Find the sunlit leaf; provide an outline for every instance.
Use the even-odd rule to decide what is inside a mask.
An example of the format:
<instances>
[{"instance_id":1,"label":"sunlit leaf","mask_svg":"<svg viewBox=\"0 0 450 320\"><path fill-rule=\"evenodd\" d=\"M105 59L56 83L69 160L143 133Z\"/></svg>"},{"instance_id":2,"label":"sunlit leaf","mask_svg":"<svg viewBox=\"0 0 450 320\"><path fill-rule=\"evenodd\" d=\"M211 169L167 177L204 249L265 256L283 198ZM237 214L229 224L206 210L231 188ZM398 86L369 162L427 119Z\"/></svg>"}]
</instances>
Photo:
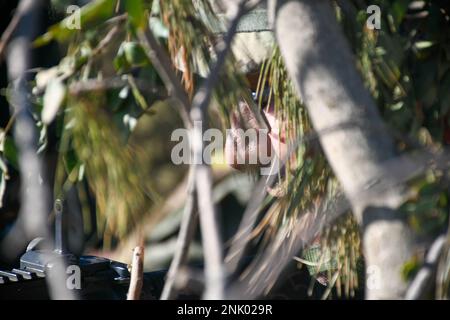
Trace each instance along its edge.
<instances>
[{"instance_id":1,"label":"sunlit leaf","mask_svg":"<svg viewBox=\"0 0 450 320\"><path fill-rule=\"evenodd\" d=\"M115 5L115 1L109 0L97 0L87 4L71 15L62 20L61 22L50 27L46 33L34 41L34 46L40 46L48 44L50 41L55 40L62 42L67 40L81 30L86 30L87 28L104 21L112 16ZM72 25L75 19L75 15L79 15L80 19L80 29Z\"/></svg>"},{"instance_id":2,"label":"sunlit leaf","mask_svg":"<svg viewBox=\"0 0 450 320\"><path fill-rule=\"evenodd\" d=\"M44 96L44 105L41 116L44 124L48 124L52 122L63 103L65 99L66 93L66 87L60 79L56 78L51 80L46 89Z\"/></svg>"},{"instance_id":3,"label":"sunlit leaf","mask_svg":"<svg viewBox=\"0 0 450 320\"><path fill-rule=\"evenodd\" d=\"M421 50L429 48L435 44L431 41L419 41L414 44L414 46L419 50Z\"/></svg>"}]
</instances>

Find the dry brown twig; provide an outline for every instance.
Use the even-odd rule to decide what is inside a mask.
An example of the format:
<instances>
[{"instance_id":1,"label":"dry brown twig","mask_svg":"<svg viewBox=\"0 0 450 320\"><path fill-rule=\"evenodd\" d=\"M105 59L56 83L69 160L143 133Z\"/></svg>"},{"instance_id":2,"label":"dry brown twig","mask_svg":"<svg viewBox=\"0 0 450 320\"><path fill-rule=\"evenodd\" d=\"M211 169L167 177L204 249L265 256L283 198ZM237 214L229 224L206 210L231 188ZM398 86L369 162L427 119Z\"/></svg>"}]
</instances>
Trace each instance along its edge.
<instances>
[{"instance_id":1,"label":"dry brown twig","mask_svg":"<svg viewBox=\"0 0 450 320\"><path fill-rule=\"evenodd\" d=\"M131 269L130 285L129 290L127 296L127 300L139 300L141 293L143 282L143 269L144 251L144 247L140 245L136 247L133 251L133 255Z\"/></svg>"}]
</instances>

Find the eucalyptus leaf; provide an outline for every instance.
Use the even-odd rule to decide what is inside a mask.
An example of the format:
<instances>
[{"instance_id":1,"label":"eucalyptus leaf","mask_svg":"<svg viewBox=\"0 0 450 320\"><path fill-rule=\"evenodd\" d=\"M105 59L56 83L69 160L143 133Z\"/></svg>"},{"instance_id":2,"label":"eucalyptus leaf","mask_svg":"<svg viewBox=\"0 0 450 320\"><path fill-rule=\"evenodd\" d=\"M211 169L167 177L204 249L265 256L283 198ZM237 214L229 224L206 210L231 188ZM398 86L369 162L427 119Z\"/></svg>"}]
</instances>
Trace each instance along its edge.
<instances>
[{"instance_id":1,"label":"eucalyptus leaf","mask_svg":"<svg viewBox=\"0 0 450 320\"><path fill-rule=\"evenodd\" d=\"M18 170L18 151L13 139L9 136L5 136L5 138L3 142L3 153L4 157L7 161L14 169Z\"/></svg>"},{"instance_id":2,"label":"eucalyptus leaf","mask_svg":"<svg viewBox=\"0 0 450 320\"><path fill-rule=\"evenodd\" d=\"M151 17L150 20L150 28L155 36L155 37L160 38L167 39L169 36L169 30L163 23L159 18Z\"/></svg>"},{"instance_id":3,"label":"eucalyptus leaf","mask_svg":"<svg viewBox=\"0 0 450 320\"><path fill-rule=\"evenodd\" d=\"M135 27L140 28L144 27L145 25L145 12L142 0L125 0L125 7L131 22Z\"/></svg>"},{"instance_id":4,"label":"eucalyptus leaf","mask_svg":"<svg viewBox=\"0 0 450 320\"><path fill-rule=\"evenodd\" d=\"M52 122L63 103L65 99L67 89L63 82L60 79L56 78L51 80L47 86L44 96L44 105L41 116L42 120L44 124L48 124Z\"/></svg>"},{"instance_id":5,"label":"eucalyptus leaf","mask_svg":"<svg viewBox=\"0 0 450 320\"><path fill-rule=\"evenodd\" d=\"M67 41L71 37L78 33L81 30L88 30L86 29L104 21L112 16L116 2L111 0L96 0L98 1L93 1L75 11L60 22L50 27L46 33L34 41L34 46L40 46L45 45L53 40L57 40L61 42ZM78 23L78 18L79 20L79 26Z\"/></svg>"},{"instance_id":6,"label":"eucalyptus leaf","mask_svg":"<svg viewBox=\"0 0 450 320\"><path fill-rule=\"evenodd\" d=\"M44 90L50 82L50 81L58 76L59 72L59 67L57 66L58 67L54 67L47 69L42 70L37 73L35 79L36 84L36 88L39 90Z\"/></svg>"},{"instance_id":7,"label":"eucalyptus leaf","mask_svg":"<svg viewBox=\"0 0 450 320\"><path fill-rule=\"evenodd\" d=\"M130 85L132 90L133 96L137 103L143 110L147 110L148 109L148 105L144 97L139 90L137 86L133 77L129 76L128 79Z\"/></svg>"},{"instance_id":8,"label":"eucalyptus leaf","mask_svg":"<svg viewBox=\"0 0 450 320\"><path fill-rule=\"evenodd\" d=\"M149 64L149 61L145 52L141 46L136 42L124 42L123 45L124 54L127 61L131 66L143 66Z\"/></svg>"},{"instance_id":9,"label":"eucalyptus leaf","mask_svg":"<svg viewBox=\"0 0 450 320\"><path fill-rule=\"evenodd\" d=\"M429 48L434 45L434 43L430 41L419 41L414 44L414 46L419 50L421 50Z\"/></svg>"},{"instance_id":10,"label":"eucalyptus leaf","mask_svg":"<svg viewBox=\"0 0 450 320\"><path fill-rule=\"evenodd\" d=\"M7 165L6 164L0 156L0 168L1 172L7 175L8 171Z\"/></svg>"}]
</instances>

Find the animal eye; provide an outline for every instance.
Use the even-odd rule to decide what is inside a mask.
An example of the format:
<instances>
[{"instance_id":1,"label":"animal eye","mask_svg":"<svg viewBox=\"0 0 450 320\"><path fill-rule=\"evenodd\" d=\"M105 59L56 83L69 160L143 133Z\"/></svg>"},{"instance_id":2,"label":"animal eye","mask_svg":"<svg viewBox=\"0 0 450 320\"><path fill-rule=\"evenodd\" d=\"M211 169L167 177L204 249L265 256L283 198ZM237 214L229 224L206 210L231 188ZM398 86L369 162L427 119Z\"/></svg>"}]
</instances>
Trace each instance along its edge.
<instances>
[{"instance_id":1,"label":"animal eye","mask_svg":"<svg viewBox=\"0 0 450 320\"><path fill-rule=\"evenodd\" d=\"M270 94L270 87L266 86L263 91L261 95L261 93L257 91L253 91L252 93L252 97L255 103L258 104L261 100L261 106L264 107L266 106L269 100Z\"/></svg>"}]
</instances>

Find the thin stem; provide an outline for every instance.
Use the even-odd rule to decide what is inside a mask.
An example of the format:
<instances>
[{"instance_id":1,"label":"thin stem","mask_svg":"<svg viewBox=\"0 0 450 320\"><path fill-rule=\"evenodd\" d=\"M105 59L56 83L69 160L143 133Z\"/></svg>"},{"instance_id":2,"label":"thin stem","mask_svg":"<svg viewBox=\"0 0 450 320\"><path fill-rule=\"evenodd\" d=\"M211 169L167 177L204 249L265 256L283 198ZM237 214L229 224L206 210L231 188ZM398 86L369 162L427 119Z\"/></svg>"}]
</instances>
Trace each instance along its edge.
<instances>
[{"instance_id":1,"label":"thin stem","mask_svg":"<svg viewBox=\"0 0 450 320\"><path fill-rule=\"evenodd\" d=\"M191 119L194 125L192 131L192 140L191 145L194 162L196 167L195 182L197 190L197 195L204 252L205 270L205 286L204 299L223 299L225 296L225 282L226 272L223 261L223 252L216 212L214 206L212 194L212 179L211 168L203 162L203 153L204 149L203 134L207 120L207 111L212 95L214 88L219 80L220 71L225 63L228 54L230 50L232 41L237 29L238 22L246 10L246 1L241 1L237 4L235 16L231 21L228 31L223 41L217 46L218 52L218 58L207 79L196 93L193 99L192 109L190 113Z\"/></svg>"},{"instance_id":2,"label":"thin stem","mask_svg":"<svg viewBox=\"0 0 450 320\"><path fill-rule=\"evenodd\" d=\"M144 50L155 68L163 81L170 95L174 95L181 104L181 116L187 128L191 128L192 126L189 116L190 103L189 99L174 70L168 54L158 43L150 30L138 32L138 37L143 45Z\"/></svg>"}]
</instances>

